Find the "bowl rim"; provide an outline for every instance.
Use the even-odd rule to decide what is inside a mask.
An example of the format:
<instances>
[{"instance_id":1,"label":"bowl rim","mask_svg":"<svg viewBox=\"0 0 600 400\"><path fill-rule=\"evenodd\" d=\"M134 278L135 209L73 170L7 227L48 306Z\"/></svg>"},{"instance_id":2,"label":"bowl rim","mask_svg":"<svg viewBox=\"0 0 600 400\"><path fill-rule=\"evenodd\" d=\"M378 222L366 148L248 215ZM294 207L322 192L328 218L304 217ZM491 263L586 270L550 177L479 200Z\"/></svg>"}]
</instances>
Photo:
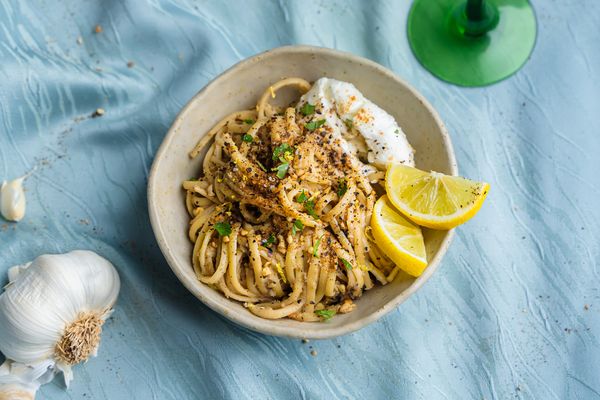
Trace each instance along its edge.
<instances>
[{"instance_id":1,"label":"bowl rim","mask_svg":"<svg viewBox=\"0 0 600 400\"><path fill-rule=\"evenodd\" d=\"M184 274L183 269L190 266L183 266L178 263L167 243L166 236L161 225L159 213L154 201L158 193L158 187L155 177L167 150L179 130L182 118L203 94L212 87L227 79L238 69L272 55L295 53L319 54L344 58L371 68L402 85L423 104L440 130L444 146L449 158L451 175L458 175L458 169L453 146L447 129L433 106L415 89L405 81L383 66L369 59L346 52L328 48L304 45L290 45L267 50L236 63L214 78L192 97L177 115L157 151L153 161L148 180L147 197L150 221L154 235L161 251L171 269L183 285L197 298L214 311L235 323L249 329L263 334L294 338L328 339L352 333L378 320L393 310L405 301L425 284L437 269L455 234L454 229L448 231L441 243L438 251L422 275L417 278L410 286L372 313L355 321L335 327L323 325L323 329L307 329L285 326L276 326L266 319L254 320L245 315L232 312L229 306L223 306L201 292L204 290L214 290L196 280L192 281Z\"/></svg>"}]
</instances>

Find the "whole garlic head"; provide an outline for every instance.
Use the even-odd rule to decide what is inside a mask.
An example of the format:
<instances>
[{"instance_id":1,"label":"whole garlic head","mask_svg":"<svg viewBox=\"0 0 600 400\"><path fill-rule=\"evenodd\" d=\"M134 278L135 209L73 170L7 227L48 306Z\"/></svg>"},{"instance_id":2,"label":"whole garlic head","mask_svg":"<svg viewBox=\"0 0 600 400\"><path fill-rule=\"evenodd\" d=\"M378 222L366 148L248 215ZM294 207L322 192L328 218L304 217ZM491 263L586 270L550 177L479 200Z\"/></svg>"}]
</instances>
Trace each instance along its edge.
<instances>
[{"instance_id":1,"label":"whole garlic head","mask_svg":"<svg viewBox=\"0 0 600 400\"><path fill-rule=\"evenodd\" d=\"M75 251L65 254L40 256L28 264L9 269L9 283L0 297L0 350L8 360L0 369L0 400L3 392L10 385L24 387L35 392L38 386L51 380L57 372L62 371L67 385L72 378L71 366L86 360L92 355L96 355L103 323L110 315L120 289L120 281L117 271L109 261L90 251Z\"/></svg>"}]
</instances>

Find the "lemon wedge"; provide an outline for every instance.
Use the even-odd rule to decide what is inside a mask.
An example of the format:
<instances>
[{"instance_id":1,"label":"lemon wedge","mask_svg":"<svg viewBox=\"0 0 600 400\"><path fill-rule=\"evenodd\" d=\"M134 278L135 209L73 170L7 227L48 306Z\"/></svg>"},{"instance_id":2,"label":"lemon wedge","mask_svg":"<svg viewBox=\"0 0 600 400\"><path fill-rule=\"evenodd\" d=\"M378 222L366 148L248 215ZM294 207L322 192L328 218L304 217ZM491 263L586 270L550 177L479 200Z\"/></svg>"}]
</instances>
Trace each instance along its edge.
<instances>
[{"instance_id":1,"label":"lemon wedge","mask_svg":"<svg viewBox=\"0 0 600 400\"><path fill-rule=\"evenodd\" d=\"M392 206L385 194L375 204L371 220L371 225L373 236L378 247L399 267L407 273L416 277L422 274L427 265L425 246L421 228L407 219Z\"/></svg>"},{"instance_id":2,"label":"lemon wedge","mask_svg":"<svg viewBox=\"0 0 600 400\"><path fill-rule=\"evenodd\" d=\"M472 181L458 176L451 176L436 172L427 172L399 164L391 164L388 168L385 180L386 191L392 204L401 212L416 224L434 229L451 229L471 219L480 209L490 188L488 183Z\"/></svg>"}]
</instances>

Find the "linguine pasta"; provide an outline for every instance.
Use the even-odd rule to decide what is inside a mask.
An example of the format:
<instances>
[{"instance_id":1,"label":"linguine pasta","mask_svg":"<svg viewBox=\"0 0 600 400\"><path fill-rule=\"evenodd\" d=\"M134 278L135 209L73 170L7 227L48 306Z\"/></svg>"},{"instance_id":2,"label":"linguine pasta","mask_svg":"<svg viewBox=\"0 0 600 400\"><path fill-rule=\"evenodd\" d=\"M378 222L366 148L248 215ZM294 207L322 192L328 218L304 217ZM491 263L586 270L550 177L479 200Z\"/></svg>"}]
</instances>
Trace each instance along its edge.
<instances>
[{"instance_id":1,"label":"linguine pasta","mask_svg":"<svg viewBox=\"0 0 600 400\"><path fill-rule=\"evenodd\" d=\"M358 157L343 150L343 139L324 120L319 104L279 109L269 103L279 89L290 85L303 94L311 88L311 83L299 78L288 78L275 83L261 96L255 109L236 112L224 118L202 137L190 154L193 159L205 152L200 179L182 182L186 193L186 206L190 215L189 238L194 244L192 258L194 271L200 281L223 293L227 297L241 302L255 315L268 319L289 318L301 321L318 321L330 318L334 313L348 313L356 307L353 301L377 283L385 284L398 273L397 267L375 246L369 231L370 220L374 204L381 190L378 183L383 174L364 164ZM348 126L347 140L357 135Z\"/></svg>"}]
</instances>

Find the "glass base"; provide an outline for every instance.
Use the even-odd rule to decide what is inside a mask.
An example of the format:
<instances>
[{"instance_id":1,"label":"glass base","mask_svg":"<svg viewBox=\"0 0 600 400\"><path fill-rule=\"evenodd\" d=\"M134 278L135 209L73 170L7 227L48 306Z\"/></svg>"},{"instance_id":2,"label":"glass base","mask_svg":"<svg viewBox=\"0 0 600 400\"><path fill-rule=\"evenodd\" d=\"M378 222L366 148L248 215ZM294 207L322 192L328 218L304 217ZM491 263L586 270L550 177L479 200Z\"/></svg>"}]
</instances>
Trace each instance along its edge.
<instances>
[{"instance_id":1,"label":"glass base","mask_svg":"<svg viewBox=\"0 0 600 400\"><path fill-rule=\"evenodd\" d=\"M414 54L421 64L432 73L441 79L454 84L468 87L489 85L506 78L521 68L529 58L536 40L536 22L533 10L528 0L487 0L487 6L491 8L490 19L483 25L466 21L464 0L414 0L408 19L408 38Z\"/></svg>"}]
</instances>

